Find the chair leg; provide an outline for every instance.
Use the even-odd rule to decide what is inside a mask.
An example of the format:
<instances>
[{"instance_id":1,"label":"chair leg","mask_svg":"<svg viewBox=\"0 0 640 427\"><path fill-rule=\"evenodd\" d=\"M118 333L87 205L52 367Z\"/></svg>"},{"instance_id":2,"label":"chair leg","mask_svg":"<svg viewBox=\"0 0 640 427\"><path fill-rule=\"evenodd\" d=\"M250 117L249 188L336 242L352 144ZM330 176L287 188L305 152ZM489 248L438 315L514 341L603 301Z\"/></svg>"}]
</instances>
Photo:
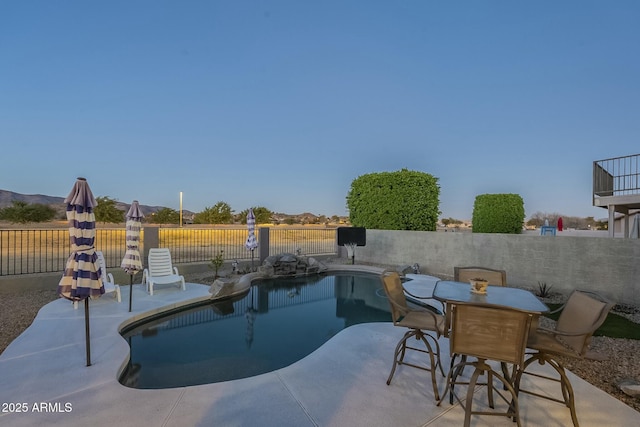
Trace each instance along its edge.
<instances>
[{"instance_id":1,"label":"chair leg","mask_svg":"<svg viewBox=\"0 0 640 427\"><path fill-rule=\"evenodd\" d=\"M493 374L492 370L488 370L487 373L487 384L488 402L489 406L491 409L495 409L495 405L493 395Z\"/></svg>"},{"instance_id":2,"label":"chair leg","mask_svg":"<svg viewBox=\"0 0 640 427\"><path fill-rule=\"evenodd\" d=\"M446 387L444 391L440 400L438 401L437 406L440 406L442 402L445 398L448 391L450 404L453 404L454 392L454 387L456 383L458 376L464 371L464 367L468 365L472 365L472 362L466 362L466 355L463 355L460 362L454 365L455 358L459 355L455 354L452 357L452 362L450 367L449 372L446 377Z\"/></svg>"},{"instance_id":3,"label":"chair leg","mask_svg":"<svg viewBox=\"0 0 640 427\"><path fill-rule=\"evenodd\" d=\"M394 360L393 365L391 371L387 380L387 385L389 385L392 379L398 364L402 364L404 358L406 345L406 340L414 334L410 331L405 333L402 339L398 343L394 352ZM401 356L399 358L398 356L401 352Z\"/></svg>"},{"instance_id":4,"label":"chair leg","mask_svg":"<svg viewBox=\"0 0 640 427\"><path fill-rule=\"evenodd\" d=\"M476 384L479 376L483 372L481 368L476 368L473 373L469 382L466 398L465 405L465 414L464 427L470 427L470 421L473 398L474 393Z\"/></svg>"},{"instance_id":5,"label":"chair leg","mask_svg":"<svg viewBox=\"0 0 640 427\"><path fill-rule=\"evenodd\" d=\"M435 353L437 355L437 359L436 364L439 368L442 375L443 376L445 376L444 370L441 362L440 353L440 346L438 341L437 338L429 334L422 334L425 338L430 339L435 347L436 350Z\"/></svg>"},{"instance_id":6,"label":"chair leg","mask_svg":"<svg viewBox=\"0 0 640 427\"><path fill-rule=\"evenodd\" d=\"M569 409L574 427L579 427L575 405L575 395L571 383L566 374L565 370L562 365L555 360L540 352L533 355L525 361L522 368L517 374L515 382L515 388L517 393L524 393L547 399L553 401L564 404ZM526 373L530 375L560 383L562 399L555 398L530 391L520 389L521 376ZM556 378L534 373L525 372L528 367L536 361L541 365L548 363L556 372L560 378Z\"/></svg>"},{"instance_id":7,"label":"chair leg","mask_svg":"<svg viewBox=\"0 0 640 427\"><path fill-rule=\"evenodd\" d=\"M429 334L425 334L420 330L409 330L397 344L394 354L394 360L392 368L387 381L387 385L389 385L394 375L397 365L403 364L430 372L432 385L434 391L434 395L436 400L440 399L436 378L436 373L437 365L440 364L440 369L444 376L444 372L440 360L440 349L437 340ZM423 366L416 365L411 363L404 362L407 348L409 349L429 354L429 362L430 364L428 369ZM411 347L407 345L407 341L413 337L423 342L427 350ZM434 343L436 349L436 353L428 339L429 337Z\"/></svg>"},{"instance_id":8,"label":"chair leg","mask_svg":"<svg viewBox=\"0 0 640 427\"><path fill-rule=\"evenodd\" d=\"M432 385L434 392L434 396L436 400L440 399L436 378L436 371L437 365L441 364L440 359L439 344L434 338L427 334L426 336L431 337L435 341L437 350L437 360L435 360L433 349L424 334L420 331L418 331L418 335L422 340L427 347L430 360L430 370ZM442 366L440 366L440 371L444 374Z\"/></svg>"},{"instance_id":9,"label":"chair leg","mask_svg":"<svg viewBox=\"0 0 640 427\"><path fill-rule=\"evenodd\" d=\"M513 421L516 422L518 427L521 426L519 410L519 406L518 395L517 391L512 382L513 376L502 376L496 372L491 373L498 378L503 384L505 387L503 388L511 393L512 399L509 408L509 410L512 414Z\"/></svg>"},{"instance_id":10,"label":"chair leg","mask_svg":"<svg viewBox=\"0 0 640 427\"><path fill-rule=\"evenodd\" d=\"M450 404L453 404L455 379L456 378L463 373L465 366L469 364L467 362L467 358L466 354L461 356L461 361L455 368L456 371L453 374L453 382L451 385L449 393L449 398ZM451 361L450 373L454 368L454 364L455 358L459 355L454 354Z\"/></svg>"},{"instance_id":11,"label":"chair leg","mask_svg":"<svg viewBox=\"0 0 640 427\"><path fill-rule=\"evenodd\" d=\"M498 415L510 417L516 423L518 427L521 427L518 397L516 390L511 383L509 378L501 375L497 372L493 371L489 365L483 360L477 360L479 361L468 363L476 367L468 384L467 394L464 407L465 411L465 417L464 426L467 427L470 425L470 419L472 414L483 415ZM493 380L495 376L505 387L511 394L511 401L506 400L504 396L499 391L497 392L505 402L509 403L509 407L506 413L502 413L498 412L494 413L481 411L472 411L473 397L478 379L485 371L487 374L487 380L489 407L493 410L495 407L493 397Z\"/></svg>"}]
</instances>

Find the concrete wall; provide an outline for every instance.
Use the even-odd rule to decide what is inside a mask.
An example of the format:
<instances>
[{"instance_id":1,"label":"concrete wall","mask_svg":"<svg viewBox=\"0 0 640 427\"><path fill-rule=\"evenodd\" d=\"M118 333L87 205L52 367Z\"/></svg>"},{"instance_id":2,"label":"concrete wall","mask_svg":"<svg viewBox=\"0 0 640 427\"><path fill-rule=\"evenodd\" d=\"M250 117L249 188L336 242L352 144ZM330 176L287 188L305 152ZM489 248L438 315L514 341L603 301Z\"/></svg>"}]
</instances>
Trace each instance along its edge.
<instances>
[{"instance_id":1,"label":"concrete wall","mask_svg":"<svg viewBox=\"0 0 640 427\"><path fill-rule=\"evenodd\" d=\"M355 262L367 262L394 265L411 265L418 262L422 273L452 278L454 266L482 266L506 270L508 285L537 289L539 282L544 282L554 290L566 294L575 288L597 291L618 303L640 305L640 239L619 239L595 237L585 237L491 234L367 230L367 245L356 249Z\"/></svg>"}]
</instances>

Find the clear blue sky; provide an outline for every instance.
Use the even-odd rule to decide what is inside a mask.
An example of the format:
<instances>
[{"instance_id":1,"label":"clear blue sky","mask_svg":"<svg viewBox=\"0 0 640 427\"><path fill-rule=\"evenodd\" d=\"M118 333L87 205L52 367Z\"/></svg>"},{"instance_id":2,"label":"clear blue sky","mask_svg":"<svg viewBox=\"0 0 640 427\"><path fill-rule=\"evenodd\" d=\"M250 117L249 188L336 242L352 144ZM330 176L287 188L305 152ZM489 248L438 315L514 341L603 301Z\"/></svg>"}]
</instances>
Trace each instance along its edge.
<instances>
[{"instance_id":1,"label":"clear blue sky","mask_svg":"<svg viewBox=\"0 0 640 427\"><path fill-rule=\"evenodd\" d=\"M592 207L592 161L640 153L640 1L369 1L55 1L3 0L0 6L0 188L21 193L66 196L78 175L86 177L95 195L179 209L179 192L183 192L183 208L197 212L222 200L238 212L255 205L284 213L347 214L345 199L352 181L361 174L408 169L429 173L440 179L440 216L470 220L476 195L488 193L516 193L523 196L527 218L536 212L604 218L607 210Z\"/></svg>"}]
</instances>

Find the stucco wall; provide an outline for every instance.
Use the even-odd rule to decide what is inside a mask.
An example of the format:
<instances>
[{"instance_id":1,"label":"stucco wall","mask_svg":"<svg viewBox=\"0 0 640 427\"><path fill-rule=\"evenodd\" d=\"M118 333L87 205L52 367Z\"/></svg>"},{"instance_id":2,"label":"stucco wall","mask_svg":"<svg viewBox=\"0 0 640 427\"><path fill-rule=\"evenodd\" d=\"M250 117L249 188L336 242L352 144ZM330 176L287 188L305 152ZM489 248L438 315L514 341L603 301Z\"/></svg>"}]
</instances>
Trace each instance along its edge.
<instances>
[{"instance_id":1,"label":"stucco wall","mask_svg":"<svg viewBox=\"0 0 640 427\"><path fill-rule=\"evenodd\" d=\"M619 303L640 305L640 239L620 239L596 237L585 237L491 234L367 230L366 246L356 248L356 261L398 265L419 263L422 273L436 275L440 277L453 277L453 266L482 266L506 270L508 285L538 289L538 282L544 282L552 286L552 290L567 294L574 288L597 291Z\"/></svg>"}]
</instances>

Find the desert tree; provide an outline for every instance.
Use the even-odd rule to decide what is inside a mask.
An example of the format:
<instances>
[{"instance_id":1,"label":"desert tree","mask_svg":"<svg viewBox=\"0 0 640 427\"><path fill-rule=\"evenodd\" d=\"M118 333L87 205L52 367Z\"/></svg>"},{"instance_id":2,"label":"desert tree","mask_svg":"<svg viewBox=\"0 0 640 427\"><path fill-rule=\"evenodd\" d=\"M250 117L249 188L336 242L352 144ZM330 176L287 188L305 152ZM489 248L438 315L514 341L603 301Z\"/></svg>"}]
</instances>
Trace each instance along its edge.
<instances>
[{"instance_id":1,"label":"desert tree","mask_svg":"<svg viewBox=\"0 0 640 427\"><path fill-rule=\"evenodd\" d=\"M12 223L19 223L24 224L32 222L46 222L55 218L56 210L50 206L41 204L30 204L23 201L13 201L11 206L5 208L0 210L0 219L8 221Z\"/></svg>"},{"instance_id":2,"label":"desert tree","mask_svg":"<svg viewBox=\"0 0 640 427\"><path fill-rule=\"evenodd\" d=\"M96 197L97 207L96 205L94 209L95 218L96 222L109 223L119 223L124 221L125 212L121 210L116 207L116 200L113 199L106 196Z\"/></svg>"},{"instance_id":3,"label":"desert tree","mask_svg":"<svg viewBox=\"0 0 640 427\"><path fill-rule=\"evenodd\" d=\"M196 214L194 218L194 224L228 224L233 222L233 215L232 210L229 204L223 201L219 201L211 207L207 207L202 211Z\"/></svg>"},{"instance_id":4,"label":"desert tree","mask_svg":"<svg viewBox=\"0 0 640 427\"><path fill-rule=\"evenodd\" d=\"M151 215L150 222L158 224L179 224L180 220L180 216L179 212L173 209L169 208L162 208L156 212Z\"/></svg>"},{"instance_id":5,"label":"desert tree","mask_svg":"<svg viewBox=\"0 0 640 427\"><path fill-rule=\"evenodd\" d=\"M262 224L271 223L273 214L270 210L265 207L259 206L253 208L254 215L256 219L256 224ZM242 224L246 224L246 218L250 209L246 209L239 213L238 217Z\"/></svg>"}]
</instances>

